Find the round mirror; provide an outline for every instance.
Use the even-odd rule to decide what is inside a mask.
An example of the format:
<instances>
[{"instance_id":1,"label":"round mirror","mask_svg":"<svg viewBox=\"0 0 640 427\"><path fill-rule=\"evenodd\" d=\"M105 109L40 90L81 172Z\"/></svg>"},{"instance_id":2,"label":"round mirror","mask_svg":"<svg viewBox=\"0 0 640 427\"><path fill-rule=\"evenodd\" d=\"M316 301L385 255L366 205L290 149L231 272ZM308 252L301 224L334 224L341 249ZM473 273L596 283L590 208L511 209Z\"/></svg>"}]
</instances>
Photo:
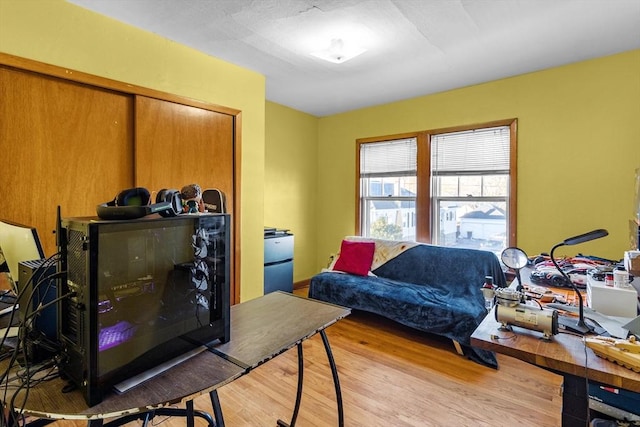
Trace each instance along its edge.
<instances>
[{"instance_id":1,"label":"round mirror","mask_svg":"<svg viewBox=\"0 0 640 427\"><path fill-rule=\"evenodd\" d=\"M526 253L521 249L516 247L510 247L503 250L501 257L502 262L508 267L514 269L520 269L526 266L528 262L528 257Z\"/></svg>"}]
</instances>

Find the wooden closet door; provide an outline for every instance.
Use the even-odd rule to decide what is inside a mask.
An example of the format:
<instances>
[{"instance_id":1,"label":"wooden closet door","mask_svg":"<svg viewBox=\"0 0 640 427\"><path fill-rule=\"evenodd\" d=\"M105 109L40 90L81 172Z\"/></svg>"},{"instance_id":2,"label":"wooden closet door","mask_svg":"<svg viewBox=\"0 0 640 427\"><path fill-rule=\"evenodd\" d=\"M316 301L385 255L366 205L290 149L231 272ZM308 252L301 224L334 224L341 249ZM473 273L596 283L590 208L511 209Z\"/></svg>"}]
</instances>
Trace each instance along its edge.
<instances>
[{"instance_id":1,"label":"wooden closet door","mask_svg":"<svg viewBox=\"0 0 640 427\"><path fill-rule=\"evenodd\" d=\"M234 116L210 110L142 96L136 96L135 111L135 185L148 188L154 195L163 188L171 188L179 190L185 185L193 183L199 184L203 190L210 188L220 189L226 195L226 211L231 214L232 222L230 288L231 304L239 303L239 289L238 285L239 261L237 250L239 224L237 216L233 215L235 190L235 153Z\"/></svg>"},{"instance_id":2,"label":"wooden closet door","mask_svg":"<svg viewBox=\"0 0 640 427\"><path fill-rule=\"evenodd\" d=\"M61 205L62 216L95 216L97 204L113 199L116 193L133 185L133 96L0 65L0 182L3 202L0 206L0 218L37 227L47 256L56 251L54 234L57 206Z\"/></svg>"},{"instance_id":3,"label":"wooden closet door","mask_svg":"<svg viewBox=\"0 0 640 427\"><path fill-rule=\"evenodd\" d=\"M203 190L209 188L217 188L225 192L227 212L233 214L234 176L234 153L233 116L200 108L141 96L136 96L136 130L135 179L136 185L147 187L151 191L157 191L164 188L174 188L180 190L182 186L193 183L199 184Z\"/></svg>"}]
</instances>

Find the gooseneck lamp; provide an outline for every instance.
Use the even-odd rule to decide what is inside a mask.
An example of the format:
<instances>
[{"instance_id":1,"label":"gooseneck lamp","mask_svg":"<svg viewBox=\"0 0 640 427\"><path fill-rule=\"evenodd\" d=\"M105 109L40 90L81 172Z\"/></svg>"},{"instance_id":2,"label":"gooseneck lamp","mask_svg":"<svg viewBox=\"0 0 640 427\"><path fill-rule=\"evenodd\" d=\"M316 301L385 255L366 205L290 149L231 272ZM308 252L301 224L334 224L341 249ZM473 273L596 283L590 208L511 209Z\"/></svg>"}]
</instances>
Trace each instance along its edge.
<instances>
[{"instance_id":1,"label":"gooseneck lamp","mask_svg":"<svg viewBox=\"0 0 640 427\"><path fill-rule=\"evenodd\" d=\"M597 229L583 234L568 238L552 247L550 253L550 257L554 265L566 281L578 296L579 304L579 318L576 324L568 324L565 322L564 326L570 331L584 335L592 331L592 328L585 323L584 316L583 298L581 293L565 272L560 267L556 261L554 256L554 252L558 247L575 245L593 240L604 237L608 235L608 231L604 229Z\"/></svg>"}]
</instances>

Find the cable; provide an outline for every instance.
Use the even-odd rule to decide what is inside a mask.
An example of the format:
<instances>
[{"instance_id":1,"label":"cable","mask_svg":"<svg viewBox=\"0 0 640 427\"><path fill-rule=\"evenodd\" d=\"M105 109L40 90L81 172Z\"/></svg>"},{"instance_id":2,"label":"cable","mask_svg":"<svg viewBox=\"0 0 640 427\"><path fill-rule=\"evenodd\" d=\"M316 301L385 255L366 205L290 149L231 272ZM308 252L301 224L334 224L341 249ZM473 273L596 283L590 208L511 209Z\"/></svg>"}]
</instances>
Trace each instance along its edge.
<instances>
[{"instance_id":1,"label":"cable","mask_svg":"<svg viewBox=\"0 0 640 427\"><path fill-rule=\"evenodd\" d=\"M588 353L586 341L586 336L583 336L582 338L584 353L584 368L585 388L587 401L586 416L585 418L587 421L586 425L589 426L590 420L589 397L589 390L588 367Z\"/></svg>"},{"instance_id":2,"label":"cable","mask_svg":"<svg viewBox=\"0 0 640 427\"><path fill-rule=\"evenodd\" d=\"M537 299L533 298L529 298L529 301L532 301L536 303L540 309L543 309L544 307L542 305Z\"/></svg>"},{"instance_id":3,"label":"cable","mask_svg":"<svg viewBox=\"0 0 640 427\"><path fill-rule=\"evenodd\" d=\"M56 369L56 360L52 358L36 367L36 369L32 370L29 364L26 364L24 369L17 371L16 376L20 379L21 383L15 391L9 403L10 409L13 414L22 414L25 405L27 401L31 387L35 386L42 382L50 380L58 376ZM18 410L16 407L16 401L18 398L19 392L24 389L25 393ZM45 373L42 377L34 378L43 372Z\"/></svg>"},{"instance_id":4,"label":"cable","mask_svg":"<svg viewBox=\"0 0 640 427\"><path fill-rule=\"evenodd\" d=\"M514 341L517 337L517 335L516 333L512 333L510 336L506 336L502 337L495 334L493 334L490 336L492 340L509 340L514 339Z\"/></svg>"},{"instance_id":5,"label":"cable","mask_svg":"<svg viewBox=\"0 0 640 427\"><path fill-rule=\"evenodd\" d=\"M17 294L11 296L6 292L0 295L0 299L13 298L14 307L9 318L9 326L14 325L16 312L21 312L17 323L18 335L13 349L9 350L8 334L9 327L0 339L0 343L7 351L0 355L0 360L10 359L4 372L0 372L0 386L2 396L1 401L8 405L5 417L0 416L0 427L5 427L8 423L13 426L24 425L26 420L22 414L29 395L30 388L44 381L48 381L59 376L56 369L58 362L55 356L59 353L60 343L47 338L41 331L32 329L34 320L45 310L57 304L64 299L74 296L76 292L71 292L53 299L43 304L39 296L48 294L54 285L54 281L63 276L67 273L61 270L43 277L42 272L48 269L59 261L61 253L56 253L42 262L25 283L21 283ZM35 345L55 354L38 365L33 365L28 349L32 349ZM37 300L38 305L34 310L33 305ZM24 306L21 310L17 310L19 304ZM20 359L20 367L16 367Z\"/></svg>"},{"instance_id":6,"label":"cable","mask_svg":"<svg viewBox=\"0 0 640 427\"><path fill-rule=\"evenodd\" d=\"M559 333L570 335L581 338L584 338L584 336L580 334L573 332L570 331L565 329L559 329Z\"/></svg>"}]
</instances>

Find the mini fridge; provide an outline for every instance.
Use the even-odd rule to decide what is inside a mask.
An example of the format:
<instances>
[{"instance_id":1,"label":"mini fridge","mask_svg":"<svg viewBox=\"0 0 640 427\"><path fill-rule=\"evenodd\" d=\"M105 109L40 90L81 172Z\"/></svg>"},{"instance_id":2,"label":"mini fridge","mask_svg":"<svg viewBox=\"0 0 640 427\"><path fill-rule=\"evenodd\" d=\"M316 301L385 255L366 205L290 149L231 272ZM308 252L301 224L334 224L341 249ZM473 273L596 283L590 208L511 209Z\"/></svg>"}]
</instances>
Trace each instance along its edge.
<instances>
[{"instance_id":1,"label":"mini fridge","mask_svg":"<svg viewBox=\"0 0 640 427\"><path fill-rule=\"evenodd\" d=\"M265 227L264 232L264 294L279 290L289 292L293 292L293 268L294 236L288 230Z\"/></svg>"}]
</instances>

